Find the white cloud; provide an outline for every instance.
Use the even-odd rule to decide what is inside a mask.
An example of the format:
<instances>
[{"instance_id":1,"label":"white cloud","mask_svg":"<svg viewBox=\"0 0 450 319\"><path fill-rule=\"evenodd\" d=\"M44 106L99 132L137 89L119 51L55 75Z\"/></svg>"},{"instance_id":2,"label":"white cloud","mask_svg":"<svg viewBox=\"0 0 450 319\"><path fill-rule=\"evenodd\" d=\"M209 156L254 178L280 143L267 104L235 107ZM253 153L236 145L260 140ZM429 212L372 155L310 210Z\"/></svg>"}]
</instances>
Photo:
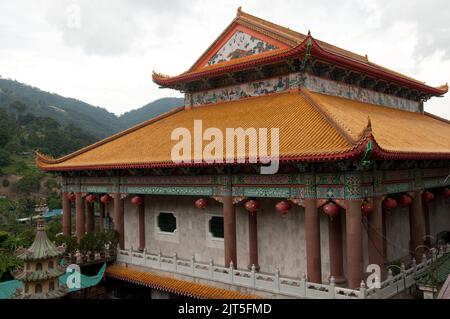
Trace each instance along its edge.
<instances>
[{"instance_id":1,"label":"white cloud","mask_svg":"<svg viewBox=\"0 0 450 319\"><path fill-rule=\"evenodd\" d=\"M102 106L118 114L143 105L154 99L166 96L181 96L177 91L159 89L150 79L153 70L169 74L179 74L191 66L199 56L230 22L234 18L237 7L241 5L245 11L305 33L310 29L314 37L362 54L368 54L372 61L394 69L434 85L444 84L450 77L450 22L449 15L450 3L444 0L422 1L399 0L395 1L356 0L328 1L322 0L311 2L292 0L279 1L276 5L268 0L187 1L105 0L36 0L0 1L0 74L50 91L77 98L92 104ZM426 109L441 116L450 118L450 97L439 99L435 98L426 103ZM80 7L80 28L72 28L74 8Z\"/></svg>"}]
</instances>

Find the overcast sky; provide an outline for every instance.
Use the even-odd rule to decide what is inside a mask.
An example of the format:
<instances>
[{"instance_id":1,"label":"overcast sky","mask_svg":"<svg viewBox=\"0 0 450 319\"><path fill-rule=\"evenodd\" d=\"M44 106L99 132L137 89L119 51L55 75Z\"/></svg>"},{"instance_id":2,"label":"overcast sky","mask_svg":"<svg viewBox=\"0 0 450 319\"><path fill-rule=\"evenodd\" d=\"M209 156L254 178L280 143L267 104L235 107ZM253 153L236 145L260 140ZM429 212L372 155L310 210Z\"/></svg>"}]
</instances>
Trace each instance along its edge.
<instances>
[{"instance_id":1,"label":"overcast sky","mask_svg":"<svg viewBox=\"0 0 450 319\"><path fill-rule=\"evenodd\" d=\"M314 37L355 52L368 55L370 60L436 86L450 81L450 0L413 1L409 0L342 0L338 1L268 0L215 1L197 0L184 1L176 0L18 0L12 1L0 0L0 76L11 78L65 96L76 98L119 114L144 105L153 100L167 96L182 96L176 91L158 88L151 80L152 70L171 75L176 75L188 69L235 16L237 7L241 5L244 11L303 33L310 31ZM425 110L450 119L450 97L432 99L426 103Z\"/></svg>"}]
</instances>

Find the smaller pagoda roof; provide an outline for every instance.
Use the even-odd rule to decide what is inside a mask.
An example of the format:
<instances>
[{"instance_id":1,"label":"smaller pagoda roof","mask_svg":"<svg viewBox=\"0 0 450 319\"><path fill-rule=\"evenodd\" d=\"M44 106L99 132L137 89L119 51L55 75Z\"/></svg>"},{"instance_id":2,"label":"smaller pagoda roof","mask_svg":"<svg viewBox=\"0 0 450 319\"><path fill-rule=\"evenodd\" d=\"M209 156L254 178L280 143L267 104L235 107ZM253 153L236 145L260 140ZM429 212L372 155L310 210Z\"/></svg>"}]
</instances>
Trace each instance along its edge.
<instances>
[{"instance_id":1,"label":"smaller pagoda roof","mask_svg":"<svg viewBox=\"0 0 450 319\"><path fill-rule=\"evenodd\" d=\"M63 255L65 251L65 247L62 246L58 247L53 243L50 240L47 236L44 225L44 218L41 212L38 219L37 226L37 232L33 244L27 249L20 247L16 252L16 257L25 261L36 261L55 258Z\"/></svg>"}]
</instances>

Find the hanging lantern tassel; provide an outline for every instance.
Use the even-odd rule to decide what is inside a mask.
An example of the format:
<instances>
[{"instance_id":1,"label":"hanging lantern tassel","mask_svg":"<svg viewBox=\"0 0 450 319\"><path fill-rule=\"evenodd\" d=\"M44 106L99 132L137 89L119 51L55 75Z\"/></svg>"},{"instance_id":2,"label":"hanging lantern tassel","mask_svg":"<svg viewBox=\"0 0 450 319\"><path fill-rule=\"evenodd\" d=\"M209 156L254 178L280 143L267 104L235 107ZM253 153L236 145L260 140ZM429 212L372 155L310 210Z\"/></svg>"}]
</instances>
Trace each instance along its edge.
<instances>
[{"instance_id":1,"label":"hanging lantern tassel","mask_svg":"<svg viewBox=\"0 0 450 319\"><path fill-rule=\"evenodd\" d=\"M106 195L103 195L100 199L101 202L106 205L111 201L111 196L107 195L109 194L104 194Z\"/></svg>"},{"instance_id":2,"label":"hanging lantern tassel","mask_svg":"<svg viewBox=\"0 0 450 319\"><path fill-rule=\"evenodd\" d=\"M450 188L445 188L443 192L443 195L445 199L446 199L450 198Z\"/></svg>"},{"instance_id":3,"label":"hanging lantern tassel","mask_svg":"<svg viewBox=\"0 0 450 319\"><path fill-rule=\"evenodd\" d=\"M140 196L134 196L133 198L132 196L131 203L135 206L141 206L143 203L143 198Z\"/></svg>"},{"instance_id":4,"label":"hanging lantern tassel","mask_svg":"<svg viewBox=\"0 0 450 319\"><path fill-rule=\"evenodd\" d=\"M340 206L335 203L331 201L329 202L323 206L323 212L329 216L331 220L333 217L339 214L340 210Z\"/></svg>"},{"instance_id":5,"label":"hanging lantern tassel","mask_svg":"<svg viewBox=\"0 0 450 319\"><path fill-rule=\"evenodd\" d=\"M201 198L197 200L196 199L195 204L196 208L201 209L205 209L207 207L208 203L207 199Z\"/></svg>"},{"instance_id":6,"label":"hanging lantern tassel","mask_svg":"<svg viewBox=\"0 0 450 319\"><path fill-rule=\"evenodd\" d=\"M86 201L91 204L95 202L96 200L96 196L92 194L90 194L86 196Z\"/></svg>"},{"instance_id":7,"label":"hanging lantern tassel","mask_svg":"<svg viewBox=\"0 0 450 319\"><path fill-rule=\"evenodd\" d=\"M245 208L249 213L253 215L254 214L260 209L260 205L258 201L252 200L250 200L245 203Z\"/></svg>"},{"instance_id":8,"label":"hanging lantern tassel","mask_svg":"<svg viewBox=\"0 0 450 319\"><path fill-rule=\"evenodd\" d=\"M74 202L76 198L75 194L72 192L68 194L67 197L70 202Z\"/></svg>"},{"instance_id":9,"label":"hanging lantern tassel","mask_svg":"<svg viewBox=\"0 0 450 319\"><path fill-rule=\"evenodd\" d=\"M423 201L428 203L429 202L433 201L434 198L434 194L428 191L424 191L422 195L422 199Z\"/></svg>"},{"instance_id":10,"label":"hanging lantern tassel","mask_svg":"<svg viewBox=\"0 0 450 319\"><path fill-rule=\"evenodd\" d=\"M373 212L373 206L369 201L365 200L362 205L361 208L362 213L364 216L368 216L369 214Z\"/></svg>"},{"instance_id":11,"label":"hanging lantern tassel","mask_svg":"<svg viewBox=\"0 0 450 319\"><path fill-rule=\"evenodd\" d=\"M396 200L390 197L388 197L384 200L383 204L386 209L391 210L396 208L397 206L398 205Z\"/></svg>"},{"instance_id":12,"label":"hanging lantern tassel","mask_svg":"<svg viewBox=\"0 0 450 319\"><path fill-rule=\"evenodd\" d=\"M286 201L282 201L278 203L277 203L275 207L277 211L278 212L283 215L287 214L291 207L290 203Z\"/></svg>"}]
</instances>

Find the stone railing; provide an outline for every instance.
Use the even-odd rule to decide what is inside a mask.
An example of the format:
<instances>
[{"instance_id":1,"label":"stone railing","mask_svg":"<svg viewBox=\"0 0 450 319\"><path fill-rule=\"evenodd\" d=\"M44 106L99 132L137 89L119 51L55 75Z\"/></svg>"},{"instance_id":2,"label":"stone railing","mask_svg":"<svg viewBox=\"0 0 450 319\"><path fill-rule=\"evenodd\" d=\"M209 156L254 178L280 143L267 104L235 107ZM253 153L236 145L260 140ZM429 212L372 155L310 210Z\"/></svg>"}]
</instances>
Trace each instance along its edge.
<instances>
[{"instance_id":1,"label":"stone railing","mask_svg":"<svg viewBox=\"0 0 450 319\"><path fill-rule=\"evenodd\" d=\"M68 254L64 255L65 264L74 264L83 265L101 263L111 261L116 258L116 249L106 249L100 252L94 253L95 252L82 253L78 251L74 254Z\"/></svg>"},{"instance_id":2,"label":"stone railing","mask_svg":"<svg viewBox=\"0 0 450 319\"><path fill-rule=\"evenodd\" d=\"M450 253L450 246L433 251L430 259L424 255L421 263L417 264L413 261L411 268L407 269L403 264L400 268L400 273L393 276L391 268L388 272L388 278L380 284L380 288L367 288L363 281L359 289L350 289L336 286L333 276L328 284L320 284L308 282L305 274L299 278L281 277L279 271L272 274L257 272L254 268L250 270L234 269L232 264L228 268L214 264L212 259L207 263L196 261L194 257L188 260L178 258L176 254L172 256L163 256L161 252L156 254L131 250L118 250L116 260L118 262L170 272L182 275L234 285L270 293L283 295L287 297L317 299L382 299L389 298L415 285L415 277L425 271L433 261L437 260L446 253Z\"/></svg>"},{"instance_id":3,"label":"stone railing","mask_svg":"<svg viewBox=\"0 0 450 319\"><path fill-rule=\"evenodd\" d=\"M381 288L371 288L366 290L366 298L381 299L385 299L390 298L402 292L416 284L415 277L426 271L433 262L444 256L444 254L450 253L450 245L447 244L446 246L442 246L438 249L432 249L429 258L425 255L423 255L421 263L417 264L414 258L412 261L411 267L407 269L403 263L399 268L400 272L394 276L391 269L388 270L388 278L380 284Z\"/></svg>"},{"instance_id":4,"label":"stone railing","mask_svg":"<svg viewBox=\"0 0 450 319\"><path fill-rule=\"evenodd\" d=\"M334 279L329 285L307 282L305 274L299 279L280 276L279 270L273 274L269 274L256 272L254 268L250 270L234 269L232 263L229 268L221 266L215 265L212 259L209 263L197 262L193 256L190 260L180 259L175 255L172 257L164 256L160 253L156 254L150 254L145 252L139 252L131 250L118 250L116 261L118 262L160 270L174 273L243 287L257 290L265 292L283 295L287 297L319 299L339 299L364 298L364 289L360 290L355 290L339 287L334 284Z\"/></svg>"}]
</instances>

